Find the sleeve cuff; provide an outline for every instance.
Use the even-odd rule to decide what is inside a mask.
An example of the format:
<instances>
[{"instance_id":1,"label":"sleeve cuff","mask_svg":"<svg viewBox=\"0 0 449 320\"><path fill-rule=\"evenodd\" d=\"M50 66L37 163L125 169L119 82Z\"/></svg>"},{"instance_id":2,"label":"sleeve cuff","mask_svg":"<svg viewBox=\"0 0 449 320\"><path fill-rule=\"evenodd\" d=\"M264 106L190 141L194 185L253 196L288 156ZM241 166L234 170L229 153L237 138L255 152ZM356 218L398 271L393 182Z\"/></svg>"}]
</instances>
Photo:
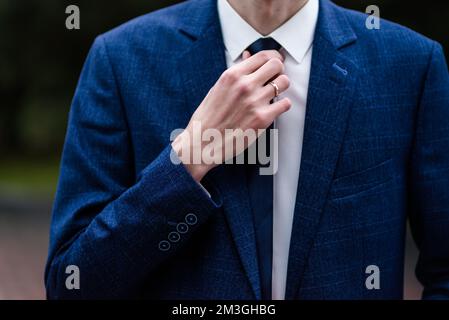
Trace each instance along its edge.
<instances>
[{"instance_id":1,"label":"sleeve cuff","mask_svg":"<svg viewBox=\"0 0 449 320\"><path fill-rule=\"evenodd\" d=\"M156 212L163 212L167 218L177 220L182 219L188 214L193 213L199 218L204 217L204 219L221 208L222 204L222 200L217 188L214 188L212 184L208 183L203 186L195 181L182 163L174 163L171 156L172 150L171 145L168 145L152 163L142 171L139 183L143 185L143 190L146 195L145 200L149 206L153 208Z\"/></svg>"}]
</instances>

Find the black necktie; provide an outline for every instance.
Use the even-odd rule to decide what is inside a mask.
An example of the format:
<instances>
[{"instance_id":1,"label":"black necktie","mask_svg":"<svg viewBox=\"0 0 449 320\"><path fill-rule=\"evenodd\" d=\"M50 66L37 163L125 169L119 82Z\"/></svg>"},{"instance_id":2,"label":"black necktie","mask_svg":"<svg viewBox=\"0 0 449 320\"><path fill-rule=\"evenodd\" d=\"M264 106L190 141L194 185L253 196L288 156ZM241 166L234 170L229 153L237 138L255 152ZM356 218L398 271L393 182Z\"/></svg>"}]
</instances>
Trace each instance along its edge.
<instances>
[{"instance_id":1,"label":"black necktie","mask_svg":"<svg viewBox=\"0 0 449 320\"><path fill-rule=\"evenodd\" d=\"M270 37L266 37L268 38L260 38L251 44L247 49L250 53L252 55L264 50L280 50L281 46L277 41Z\"/></svg>"},{"instance_id":2,"label":"black necktie","mask_svg":"<svg viewBox=\"0 0 449 320\"><path fill-rule=\"evenodd\" d=\"M257 163L256 165L247 165L247 170L248 185L251 205L253 213L257 249L257 253L261 280L262 299L266 300L271 299L272 281L272 266L273 250L272 246L273 240L273 175L261 175L259 170L261 165ZM267 50L278 50L281 48L280 44L271 38L260 38L246 49L253 55L260 51ZM270 146L269 131L274 127L271 125L264 134L266 134L267 145L266 146L267 154L269 154ZM272 159L274 155L270 155Z\"/></svg>"}]
</instances>

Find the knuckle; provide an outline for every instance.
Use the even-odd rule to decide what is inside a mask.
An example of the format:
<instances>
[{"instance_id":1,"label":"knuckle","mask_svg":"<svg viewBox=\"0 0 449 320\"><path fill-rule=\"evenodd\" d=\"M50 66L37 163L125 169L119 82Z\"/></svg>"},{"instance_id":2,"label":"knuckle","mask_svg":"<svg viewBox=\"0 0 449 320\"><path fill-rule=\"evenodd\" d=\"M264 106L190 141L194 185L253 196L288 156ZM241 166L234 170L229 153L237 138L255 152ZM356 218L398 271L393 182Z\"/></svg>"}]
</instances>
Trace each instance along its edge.
<instances>
[{"instance_id":1,"label":"knuckle","mask_svg":"<svg viewBox=\"0 0 449 320\"><path fill-rule=\"evenodd\" d=\"M254 109L258 106L258 102L257 99L256 99L252 97L246 100L246 106L252 110L256 110Z\"/></svg>"},{"instance_id":2,"label":"knuckle","mask_svg":"<svg viewBox=\"0 0 449 320\"><path fill-rule=\"evenodd\" d=\"M258 54L262 60L267 61L270 59L270 56L268 52L266 51L260 51Z\"/></svg>"},{"instance_id":3,"label":"knuckle","mask_svg":"<svg viewBox=\"0 0 449 320\"><path fill-rule=\"evenodd\" d=\"M254 114L254 118L256 123L263 126L267 121L267 115L260 111L256 111Z\"/></svg>"},{"instance_id":4,"label":"knuckle","mask_svg":"<svg viewBox=\"0 0 449 320\"><path fill-rule=\"evenodd\" d=\"M243 95L247 95L251 90L251 86L249 82L247 81L243 81L243 80L238 83L237 90L238 95L243 96Z\"/></svg>"},{"instance_id":5,"label":"knuckle","mask_svg":"<svg viewBox=\"0 0 449 320\"><path fill-rule=\"evenodd\" d=\"M271 62L275 68L279 70L283 70L284 66L283 62L279 59L278 58L275 58L271 59Z\"/></svg>"},{"instance_id":6,"label":"knuckle","mask_svg":"<svg viewBox=\"0 0 449 320\"><path fill-rule=\"evenodd\" d=\"M222 81L227 84L231 84L237 81L238 77L237 72L231 68L231 69L226 70L222 75L221 78Z\"/></svg>"}]
</instances>

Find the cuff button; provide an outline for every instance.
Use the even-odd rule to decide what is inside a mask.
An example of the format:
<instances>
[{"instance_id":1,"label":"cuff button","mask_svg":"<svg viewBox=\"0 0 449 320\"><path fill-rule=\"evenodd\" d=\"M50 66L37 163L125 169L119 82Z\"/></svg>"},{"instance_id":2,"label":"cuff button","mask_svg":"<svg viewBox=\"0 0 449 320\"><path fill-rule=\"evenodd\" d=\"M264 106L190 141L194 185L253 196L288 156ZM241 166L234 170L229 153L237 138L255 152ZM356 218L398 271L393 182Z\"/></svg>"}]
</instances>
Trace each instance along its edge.
<instances>
[{"instance_id":1,"label":"cuff button","mask_svg":"<svg viewBox=\"0 0 449 320\"><path fill-rule=\"evenodd\" d=\"M198 219L196 215L192 213L188 213L190 214L186 215L185 220L186 221L188 225L195 225L197 223Z\"/></svg>"},{"instance_id":2,"label":"cuff button","mask_svg":"<svg viewBox=\"0 0 449 320\"><path fill-rule=\"evenodd\" d=\"M185 223L178 223L177 228L176 226L177 231L181 234L184 234L188 232L189 228L187 224Z\"/></svg>"},{"instance_id":3,"label":"cuff button","mask_svg":"<svg viewBox=\"0 0 449 320\"><path fill-rule=\"evenodd\" d=\"M158 243L160 244L158 246L160 251L168 251L170 249L171 245L168 241L164 240Z\"/></svg>"},{"instance_id":4,"label":"cuff button","mask_svg":"<svg viewBox=\"0 0 449 320\"><path fill-rule=\"evenodd\" d=\"M168 236L169 241L175 243L179 241L180 239L180 234L176 232L170 232Z\"/></svg>"}]
</instances>

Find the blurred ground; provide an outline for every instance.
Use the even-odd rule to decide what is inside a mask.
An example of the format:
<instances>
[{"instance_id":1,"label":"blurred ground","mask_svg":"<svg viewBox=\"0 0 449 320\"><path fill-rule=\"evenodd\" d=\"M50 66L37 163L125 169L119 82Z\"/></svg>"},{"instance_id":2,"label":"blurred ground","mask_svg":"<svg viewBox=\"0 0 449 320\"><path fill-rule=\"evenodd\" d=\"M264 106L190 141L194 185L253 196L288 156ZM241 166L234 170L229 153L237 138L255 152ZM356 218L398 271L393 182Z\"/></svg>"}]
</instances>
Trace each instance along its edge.
<instances>
[{"instance_id":1,"label":"blurred ground","mask_svg":"<svg viewBox=\"0 0 449 320\"><path fill-rule=\"evenodd\" d=\"M44 266L47 254L48 240L48 235L50 216L50 206L51 200L44 200L33 199L17 196L10 196L6 197L0 195L0 299L45 299L43 279Z\"/></svg>"},{"instance_id":2,"label":"blurred ground","mask_svg":"<svg viewBox=\"0 0 449 320\"><path fill-rule=\"evenodd\" d=\"M34 156L32 162L26 157L15 158L4 159L0 160L0 299L45 299L43 276L47 253L51 206L58 175L58 158L38 160Z\"/></svg>"}]
</instances>

